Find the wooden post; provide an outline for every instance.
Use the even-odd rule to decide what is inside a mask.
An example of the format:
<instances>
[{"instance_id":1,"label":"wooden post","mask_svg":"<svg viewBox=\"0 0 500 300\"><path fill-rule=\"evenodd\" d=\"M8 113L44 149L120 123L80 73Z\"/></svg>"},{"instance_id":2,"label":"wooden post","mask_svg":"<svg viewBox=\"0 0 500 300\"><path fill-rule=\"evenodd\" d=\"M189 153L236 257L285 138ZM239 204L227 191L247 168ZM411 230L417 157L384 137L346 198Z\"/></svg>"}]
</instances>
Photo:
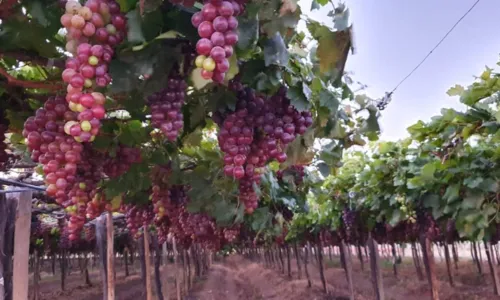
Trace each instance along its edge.
<instances>
[{"instance_id":1,"label":"wooden post","mask_svg":"<svg viewBox=\"0 0 500 300\"><path fill-rule=\"evenodd\" d=\"M423 275L420 264L420 260L417 248L416 249L416 245L413 241L411 246L412 248L412 254L415 268L416 268L417 275L420 281L424 280L423 279Z\"/></svg>"},{"instance_id":2,"label":"wooden post","mask_svg":"<svg viewBox=\"0 0 500 300\"><path fill-rule=\"evenodd\" d=\"M452 248L453 258L454 260L455 270L458 270L458 263L459 259L457 250L456 245L456 243L452 243Z\"/></svg>"},{"instance_id":3,"label":"wooden post","mask_svg":"<svg viewBox=\"0 0 500 300\"><path fill-rule=\"evenodd\" d=\"M424 264L426 269L427 277L430 286L431 292L431 300L439 300L438 285L435 270L435 263L432 250L432 246L431 242L423 232L420 237L420 241L422 248Z\"/></svg>"},{"instance_id":4,"label":"wooden post","mask_svg":"<svg viewBox=\"0 0 500 300\"><path fill-rule=\"evenodd\" d=\"M161 254L158 242L158 238L157 235L153 235L152 238L152 243L154 250L154 266L155 280L156 292L157 300L163 300L164 298L162 291L162 284L161 279L160 268Z\"/></svg>"},{"instance_id":5,"label":"wooden post","mask_svg":"<svg viewBox=\"0 0 500 300\"><path fill-rule=\"evenodd\" d=\"M491 275L493 280L494 292L496 296L500 296L500 283L498 273L497 266L494 261L492 254L493 254L492 250L491 243L484 242L485 246L486 256L487 254L488 263Z\"/></svg>"},{"instance_id":6,"label":"wooden post","mask_svg":"<svg viewBox=\"0 0 500 300\"><path fill-rule=\"evenodd\" d=\"M124 251L124 255L125 271L125 277L128 277L129 275L128 260L128 256L129 252L128 247L125 247Z\"/></svg>"},{"instance_id":7,"label":"wooden post","mask_svg":"<svg viewBox=\"0 0 500 300\"><path fill-rule=\"evenodd\" d=\"M114 235L113 237L114 232L113 219L112 212L107 212L107 220L106 224L107 228L107 236L106 240L107 250L107 300L115 300L115 277L114 272L115 268L114 263Z\"/></svg>"},{"instance_id":8,"label":"wooden post","mask_svg":"<svg viewBox=\"0 0 500 300\"><path fill-rule=\"evenodd\" d=\"M443 246L444 246L445 258L446 263L447 271L448 276L450 285L453 287L455 286L453 276L451 265L451 261L448 244L445 242Z\"/></svg>"},{"instance_id":9,"label":"wooden post","mask_svg":"<svg viewBox=\"0 0 500 300\"><path fill-rule=\"evenodd\" d=\"M322 244L320 239L318 239L317 246L317 258L319 266L320 278L322 283L323 289L323 290L326 294L327 290L326 285L326 281L324 275L323 261L322 248Z\"/></svg>"},{"instance_id":10,"label":"wooden post","mask_svg":"<svg viewBox=\"0 0 500 300\"><path fill-rule=\"evenodd\" d=\"M0 194L0 300L5 300L4 275L5 271L4 270L4 265L3 261L6 254L4 250L5 240L4 235L6 231L6 225L8 217L7 201L6 200L5 194Z\"/></svg>"},{"instance_id":11,"label":"wooden post","mask_svg":"<svg viewBox=\"0 0 500 300\"><path fill-rule=\"evenodd\" d=\"M103 285L103 300L106 300L108 295L107 292L108 291L107 287L108 283L107 276L108 270L107 270L106 247L106 228L105 221L106 215L102 215L97 218L96 227L96 242L98 253L98 258L100 261L100 265L99 263L100 269L101 278Z\"/></svg>"},{"instance_id":12,"label":"wooden post","mask_svg":"<svg viewBox=\"0 0 500 300\"><path fill-rule=\"evenodd\" d=\"M162 276L162 294L166 299L170 299L169 291L168 290L167 285L168 287L168 282L167 263L168 257L167 248L167 243L165 242L162 246L162 266L161 270Z\"/></svg>"},{"instance_id":13,"label":"wooden post","mask_svg":"<svg viewBox=\"0 0 500 300\"><path fill-rule=\"evenodd\" d=\"M17 214L15 224L14 250L13 273L13 300L21 300L28 299L29 269L28 263L29 259L29 247L31 223L31 209L32 191L21 192L18 199Z\"/></svg>"},{"instance_id":14,"label":"wooden post","mask_svg":"<svg viewBox=\"0 0 500 300\"><path fill-rule=\"evenodd\" d=\"M287 261L287 268L288 276L291 280L292 277L291 272L291 263L290 254L290 250L288 245L285 245L286 249Z\"/></svg>"},{"instance_id":15,"label":"wooden post","mask_svg":"<svg viewBox=\"0 0 500 300\"><path fill-rule=\"evenodd\" d=\"M364 262L362 254L361 246L358 243L357 248L357 252L358 258L360 262L362 272L363 270L364 272Z\"/></svg>"},{"instance_id":16,"label":"wooden post","mask_svg":"<svg viewBox=\"0 0 500 300\"><path fill-rule=\"evenodd\" d=\"M33 300L38 300L40 299L39 290L40 268L40 259L41 255L39 254L37 249L35 249L34 254L34 263L33 282Z\"/></svg>"},{"instance_id":17,"label":"wooden post","mask_svg":"<svg viewBox=\"0 0 500 300\"><path fill-rule=\"evenodd\" d=\"M345 268L346 274L348 281L350 293L350 300L354 300L354 291L352 277L352 256L350 255L345 255L346 259L345 260ZM341 241L341 246L343 249L344 255L347 250L350 254L350 251L347 247L344 240Z\"/></svg>"},{"instance_id":18,"label":"wooden post","mask_svg":"<svg viewBox=\"0 0 500 300\"><path fill-rule=\"evenodd\" d=\"M146 275L145 273L146 289L146 300L152 300L151 278L151 266L150 255L149 238L149 234L147 226L145 226L144 229L143 237L144 241L144 253L145 269Z\"/></svg>"},{"instance_id":19,"label":"wooden post","mask_svg":"<svg viewBox=\"0 0 500 300\"><path fill-rule=\"evenodd\" d=\"M384 290L383 286L382 275L380 271L380 263L378 249L378 244L369 233L368 242L367 241L370 255L370 265L372 281L376 297L376 300L384 300Z\"/></svg>"},{"instance_id":20,"label":"wooden post","mask_svg":"<svg viewBox=\"0 0 500 300\"><path fill-rule=\"evenodd\" d=\"M472 248L474 253L475 259L479 274L483 275L482 266L482 261L480 260L480 256L478 254L477 246L476 242L473 242L472 244Z\"/></svg>"},{"instance_id":21,"label":"wooden post","mask_svg":"<svg viewBox=\"0 0 500 300\"><path fill-rule=\"evenodd\" d=\"M311 252L310 249L311 248L309 242L307 242L308 244L305 248L304 262L304 266L306 277L308 282L308 286L310 289L311 285L311 282L307 266L309 257L308 259L308 257L310 252Z\"/></svg>"},{"instance_id":22,"label":"wooden post","mask_svg":"<svg viewBox=\"0 0 500 300\"><path fill-rule=\"evenodd\" d=\"M177 300L181 300L181 293L179 280L178 271L178 259L177 255L178 253L176 245L176 241L174 237L173 240L173 248L174 266L175 280L176 288Z\"/></svg>"},{"instance_id":23,"label":"wooden post","mask_svg":"<svg viewBox=\"0 0 500 300\"><path fill-rule=\"evenodd\" d=\"M183 287L186 294L189 289L189 283L187 279L187 251L188 250L184 249L182 251L182 257L183 283ZM197 274L197 276L200 276L201 270L199 268L198 270L200 273ZM197 262L198 267L199 267L198 260L196 260Z\"/></svg>"},{"instance_id":24,"label":"wooden post","mask_svg":"<svg viewBox=\"0 0 500 300\"><path fill-rule=\"evenodd\" d=\"M13 293L13 261L12 257L14 252L14 243L15 227L18 201L11 197L4 200L7 202L6 225L4 238L6 242L4 245L3 254L3 273L5 295L5 299L12 299Z\"/></svg>"},{"instance_id":25,"label":"wooden post","mask_svg":"<svg viewBox=\"0 0 500 300\"><path fill-rule=\"evenodd\" d=\"M393 260L393 273L396 278L398 277L397 266L397 256L395 246L393 242L391 245L392 256Z\"/></svg>"},{"instance_id":26,"label":"wooden post","mask_svg":"<svg viewBox=\"0 0 500 300\"><path fill-rule=\"evenodd\" d=\"M285 272L285 267L284 260L282 254L282 249L279 245L277 248L277 250L279 255L279 259L281 264L280 265L281 272L284 274Z\"/></svg>"},{"instance_id":27,"label":"wooden post","mask_svg":"<svg viewBox=\"0 0 500 300\"><path fill-rule=\"evenodd\" d=\"M296 259L298 274L298 279L301 279L301 256L298 250L297 243L295 243L294 246L294 250Z\"/></svg>"}]
</instances>

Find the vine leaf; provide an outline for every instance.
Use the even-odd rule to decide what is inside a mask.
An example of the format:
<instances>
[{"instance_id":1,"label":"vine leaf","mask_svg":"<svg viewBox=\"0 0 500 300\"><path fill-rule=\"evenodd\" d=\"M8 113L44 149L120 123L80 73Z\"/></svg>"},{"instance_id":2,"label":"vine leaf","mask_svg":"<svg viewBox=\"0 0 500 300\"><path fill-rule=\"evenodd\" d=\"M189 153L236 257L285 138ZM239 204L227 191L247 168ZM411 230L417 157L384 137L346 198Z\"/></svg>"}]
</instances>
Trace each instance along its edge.
<instances>
[{"instance_id":1,"label":"vine leaf","mask_svg":"<svg viewBox=\"0 0 500 300\"><path fill-rule=\"evenodd\" d=\"M447 92L448 95L451 96L461 96L464 92L465 90L463 86L456 84L455 86L450 88Z\"/></svg>"},{"instance_id":2,"label":"vine leaf","mask_svg":"<svg viewBox=\"0 0 500 300\"><path fill-rule=\"evenodd\" d=\"M289 88L287 92L287 96L291 101L291 105L295 106L295 107L298 111L302 111L307 110L310 106L309 98L311 95L311 91L307 85L301 82L300 82L295 86L293 86Z\"/></svg>"},{"instance_id":3,"label":"vine leaf","mask_svg":"<svg viewBox=\"0 0 500 300\"><path fill-rule=\"evenodd\" d=\"M257 43L259 39L259 19L257 14L253 16L244 15L238 18L239 23L238 28L238 37L239 37L237 45L237 49L242 52L251 52L251 49L253 49Z\"/></svg>"},{"instance_id":4,"label":"vine leaf","mask_svg":"<svg viewBox=\"0 0 500 300\"><path fill-rule=\"evenodd\" d=\"M128 42L132 44L138 44L146 42L146 40L143 34L142 30L140 12L136 9L134 9L126 14L127 20L127 28L128 26L127 38Z\"/></svg>"},{"instance_id":5,"label":"vine leaf","mask_svg":"<svg viewBox=\"0 0 500 300\"><path fill-rule=\"evenodd\" d=\"M274 36L266 40L263 51L264 51L264 58L266 67L273 64L280 66L285 66L288 64L289 54L287 48L281 35L279 32L276 32Z\"/></svg>"},{"instance_id":6,"label":"vine leaf","mask_svg":"<svg viewBox=\"0 0 500 300\"><path fill-rule=\"evenodd\" d=\"M336 113L338 109L340 103L338 99L334 93L327 89L322 89L319 95L319 101L320 105L329 109L331 114L332 113Z\"/></svg>"},{"instance_id":7,"label":"vine leaf","mask_svg":"<svg viewBox=\"0 0 500 300\"><path fill-rule=\"evenodd\" d=\"M322 25L315 21L309 20L308 24L308 28L312 36L319 42L315 54L319 61L319 71L326 76L330 77L334 81L340 77L343 73L348 54L352 46L351 35L351 28L347 28L346 30L338 31L332 31L326 26Z\"/></svg>"}]
</instances>

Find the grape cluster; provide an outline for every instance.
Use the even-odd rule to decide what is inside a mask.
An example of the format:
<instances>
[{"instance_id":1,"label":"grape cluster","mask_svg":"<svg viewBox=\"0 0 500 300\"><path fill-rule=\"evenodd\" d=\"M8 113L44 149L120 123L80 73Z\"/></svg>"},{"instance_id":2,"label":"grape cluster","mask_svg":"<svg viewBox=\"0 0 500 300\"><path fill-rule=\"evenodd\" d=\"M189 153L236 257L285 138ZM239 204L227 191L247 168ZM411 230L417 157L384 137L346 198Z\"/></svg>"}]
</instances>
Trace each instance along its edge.
<instances>
[{"instance_id":1,"label":"grape cluster","mask_svg":"<svg viewBox=\"0 0 500 300\"><path fill-rule=\"evenodd\" d=\"M286 146L290 143L300 134L304 134L313 121L310 112L299 112L290 104L290 100L286 96L286 88L282 88L273 96L258 95L251 88L244 88L238 81L230 83L230 88L237 93L238 100L235 111L227 114L214 114L214 121L219 125L218 140L220 148L224 153L224 173L239 180L240 199L245 205L247 213L252 213L258 204L258 197L254 191L253 184L259 184L261 174L265 165L272 160L276 160L281 163L287 160Z\"/></svg>"},{"instance_id":2,"label":"grape cluster","mask_svg":"<svg viewBox=\"0 0 500 300\"><path fill-rule=\"evenodd\" d=\"M92 191L93 196L91 201L87 203L86 211L86 215L87 219L94 219L101 215L105 210L106 208L106 200L103 194L97 191Z\"/></svg>"},{"instance_id":3,"label":"grape cluster","mask_svg":"<svg viewBox=\"0 0 500 300\"><path fill-rule=\"evenodd\" d=\"M34 116L28 118L24 124L23 135L26 139L26 143L31 154L31 159L42 164L46 185L47 183L47 195L55 198L57 203L62 204L69 199L67 193L68 190L76 181L77 164L81 161L81 154L83 150L83 146L70 137L65 134L66 127L65 122L71 121L76 119L76 114L70 111L63 97L50 97L45 103L43 108L38 109Z\"/></svg>"},{"instance_id":4,"label":"grape cluster","mask_svg":"<svg viewBox=\"0 0 500 300\"><path fill-rule=\"evenodd\" d=\"M168 81L167 87L161 91L150 95L147 102L151 109L151 122L154 128L158 128L167 139L174 142L177 138L184 125L183 116L181 109L184 103L185 93L187 86L186 82L178 76L171 75Z\"/></svg>"},{"instance_id":5,"label":"grape cluster","mask_svg":"<svg viewBox=\"0 0 500 300\"><path fill-rule=\"evenodd\" d=\"M225 227L222 231L225 241L229 242L227 243L231 243L233 242L238 238L240 231L240 226L238 225L234 225L234 226L226 228Z\"/></svg>"},{"instance_id":6,"label":"grape cluster","mask_svg":"<svg viewBox=\"0 0 500 300\"><path fill-rule=\"evenodd\" d=\"M92 142L100 129L100 120L106 116L104 106L105 98L103 94L94 91L97 87L102 88L110 84L111 78L108 72L108 67L114 53L113 48L123 41L126 33L126 18L120 11L120 5L115 0L88 0L83 7L76 0L72 0L65 3L66 12L61 18L61 23L67 30L66 50L74 55L66 61L66 68L62 74L63 81L68 83L66 100L71 110L78 113L78 119L67 124L69 134L73 136L78 142Z\"/></svg>"},{"instance_id":7,"label":"grape cluster","mask_svg":"<svg viewBox=\"0 0 500 300\"><path fill-rule=\"evenodd\" d=\"M436 240L440 236L441 232L439 227L436 221L433 217L431 213L426 210L422 203L415 208L416 215L416 219L420 232L425 234L430 240Z\"/></svg>"},{"instance_id":8,"label":"grape cluster","mask_svg":"<svg viewBox=\"0 0 500 300\"><path fill-rule=\"evenodd\" d=\"M201 11L194 14L191 19L192 25L198 29L198 33L201 39L197 42L196 47L198 55L195 61L196 66L201 69L201 76L206 79L211 79L215 82L223 82L226 73L229 69L229 59L233 53L233 47L238 41L238 36L237 31L238 23L236 16L240 15L244 9L244 4L236 1L209 0L205 2Z\"/></svg>"},{"instance_id":9,"label":"grape cluster","mask_svg":"<svg viewBox=\"0 0 500 300\"><path fill-rule=\"evenodd\" d=\"M115 178L120 176L127 172L132 164L141 162L142 158L140 148L130 147L122 145L118 145L115 151L111 152L108 152L106 157L104 160L104 173L111 178Z\"/></svg>"},{"instance_id":10,"label":"grape cluster","mask_svg":"<svg viewBox=\"0 0 500 300\"><path fill-rule=\"evenodd\" d=\"M153 221L154 215L153 211L151 206L140 206L128 204L126 205L122 205L122 211L125 212L125 215L127 226L131 235L137 237L139 229L143 226L148 226Z\"/></svg>"},{"instance_id":11,"label":"grape cluster","mask_svg":"<svg viewBox=\"0 0 500 300\"><path fill-rule=\"evenodd\" d=\"M95 226L91 225L84 227L84 239L89 242L95 240L96 236Z\"/></svg>"},{"instance_id":12,"label":"grape cluster","mask_svg":"<svg viewBox=\"0 0 500 300\"><path fill-rule=\"evenodd\" d=\"M356 210L345 208L342 213L342 220L343 228L345 232L345 240L350 243L355 242L358 234L358 226L357 221L358 215Z\"/></svg>"}]
</instances>

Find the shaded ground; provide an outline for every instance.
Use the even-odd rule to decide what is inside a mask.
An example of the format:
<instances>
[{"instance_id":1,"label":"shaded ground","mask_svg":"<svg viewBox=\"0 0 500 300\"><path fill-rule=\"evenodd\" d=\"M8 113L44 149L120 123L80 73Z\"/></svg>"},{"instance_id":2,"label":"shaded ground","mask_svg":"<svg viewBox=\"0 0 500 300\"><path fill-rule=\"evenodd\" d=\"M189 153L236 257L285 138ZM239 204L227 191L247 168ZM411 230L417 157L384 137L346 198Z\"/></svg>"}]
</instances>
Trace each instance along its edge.
<instances>
[{"instance_id":1,"label":"shaded ground","mask_svg":"<svg viewBox=\"0 0 500 300\"><path fill-rule=\"evenodd\" d=\"M340 300L349 299L349 290L344 271L340 266L340 259L335 255L331 261L327 255L324 257L328 294L322 292L317 262L313 260L308 266L313 285L308 289L303 268L300 280L295 259L291 261L292 280L275 268L266 268L263 264L235 255L213 263L208 274L200 279L195 280L191 293L182 299L189 300L249 300L272 299L298 300L302 299L315 300L335 299ZM494 296L492 283L487 263L483 262L483 275L479 274L475 265L462 258L455 273L455 287L449 286L445 265L437 262L437 276L439 281L440 299L467 300L500 299ZM393 275L391 261L383 259L381 262L386 300L420 300L429 298L429 289L426 281L419 281L411 260L406 260L398 266L398 278ZM53 277L45 273L41 285L42 300L67 300L71 299L88 300L102 299L102 291L98 269L93 269L91 275L92 287L86 287L80 271L74 271L67 279L65 292L60 291L59 276ZM124 278L123 268L119 264L117 272L116 300L136 300L145 299L144 292L139 274L140 270L138 265L131 267L131 276ZM356 256L352 256L355 300L374 299L369 267L365 261L365 270L361 270L361 265ZM167 282L169 293L168 299L175 299L175 292L173 276L169 276Z\"/></svg>"}]
</instances>

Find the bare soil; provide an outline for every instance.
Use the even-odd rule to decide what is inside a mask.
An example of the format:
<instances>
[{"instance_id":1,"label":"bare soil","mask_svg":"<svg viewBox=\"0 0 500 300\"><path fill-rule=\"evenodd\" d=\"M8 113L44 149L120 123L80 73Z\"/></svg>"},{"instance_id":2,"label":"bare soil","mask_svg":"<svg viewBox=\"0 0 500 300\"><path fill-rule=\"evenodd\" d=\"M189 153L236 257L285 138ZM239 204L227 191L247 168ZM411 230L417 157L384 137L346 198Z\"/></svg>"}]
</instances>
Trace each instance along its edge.
<instances>
[{"instance_id":1,"label":"bare soil","mask_svg":"<svg viewBox=\"0 0 500 300\"><path fill-rule=\"evenodd\" d=\"M266 268L263 262L253 261L238 255L234 255L213 263L207 275L195 280L190 293L182 299L189 300L257 300L261 299L316 300L334 299L339 300L349 299L349 289L344 271L341 267L339 257L334 255L331 261L327 254L324 258L325 272L328 294L323 294L317 262L314 258L308 267L312 282L312 287L308 289L303 266L300 279L295 259L291 261L291 279L276 267ZM439 285L440 299L448 300L473 300L500 299L493 294L492 282L487 263L482 263L483 275L478 274L477 267L471 262L461 258L457 270L453 267L455 282L455 287L451 287L448 281L445 264L438 261L436 266ZM390 260L382 259L382 270L385 296L386 300L416 300L429 299L430 293L426 279L419 281L412 261L407 259L397 266L398 276L394 276ZM59 276L52 276L43 271L41 285L41 300L93 300L102 299L102 290L98 268L91 270L92 287L86 286L80 271L75 271L66 278L66 290L61 292ZM138 265L131 267L130 276L125 279L122 265L118 264L116 279L116 300L135 300L146 299ZM375 299L370 276L369 263L365 261L363 271L357 257L352 255L355 300ZM169 294L165 299L176 299L173 275L167 278Z\"/></svg>"}]
</instances>

